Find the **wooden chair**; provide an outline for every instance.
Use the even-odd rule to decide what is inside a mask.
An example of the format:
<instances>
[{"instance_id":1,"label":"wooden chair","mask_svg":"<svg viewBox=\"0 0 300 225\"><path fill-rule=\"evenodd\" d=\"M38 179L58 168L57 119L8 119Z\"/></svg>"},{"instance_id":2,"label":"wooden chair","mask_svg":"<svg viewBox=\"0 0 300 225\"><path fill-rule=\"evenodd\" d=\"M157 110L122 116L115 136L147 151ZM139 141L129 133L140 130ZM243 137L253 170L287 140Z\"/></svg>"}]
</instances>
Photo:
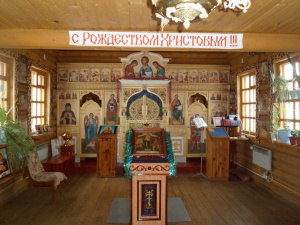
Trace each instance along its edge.
<instances>
[{"instance_id":1,"label":"wooden chair","mask_svg":"<svg viewBox=\"0 0 300 225\"><path fill-rule=\"evenodd\" d=\"M25 170L24 177L28 176L31 189L31 194L34 187L41 188L51 188L52 190L52 199L54 202L55 196L57 191L60 190L63 185L67 180L67 178L64 173L58 172L45 172L45 171L37 153L33 152L29 152L29 157L27 166Z\"/></svg>"}]
</instances>

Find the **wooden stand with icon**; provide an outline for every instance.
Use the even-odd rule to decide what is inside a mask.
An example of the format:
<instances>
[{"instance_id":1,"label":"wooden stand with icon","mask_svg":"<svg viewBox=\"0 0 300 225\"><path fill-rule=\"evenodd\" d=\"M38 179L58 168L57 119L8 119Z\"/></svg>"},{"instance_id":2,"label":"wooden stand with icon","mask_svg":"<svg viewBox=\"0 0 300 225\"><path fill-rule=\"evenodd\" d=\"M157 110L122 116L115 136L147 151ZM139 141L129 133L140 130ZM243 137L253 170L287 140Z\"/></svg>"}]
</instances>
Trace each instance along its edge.
<instances>
[{"instance_id":1,"label":"wooden stand with icon","mask_svg":"<svg viewBox=\"0 0 300 225\"><path fill-rule=\"evenodd\" d=\"M116 128L111 129L107 129L107 127L112 127L110 126L102 126L99 131L98 137L97 142L97 177L115 177L116 175L117 161L117 135L115 134L116 130Z\"/></svg>"},{"instance_id":2,"label":"wooden stand with icon","mask_svg":"<svg viewBox=\"0 0 300 225\"><path fill-rule=\"evenodd\" d=\"M211 180L229 180L229 142L230 140L228 135L224 129L222 128L212 128L206 130L207 145L206 152L207 150L206 165L206 174L210 181Z\"/></svg>"},{"instance_id":3,"label":"wooden stand with icon","mask_svg":"<svg viewBox=\"0 0 300 225\"><path fill-rule=\"evenodd\" d=\"M163 129L159 128L145 128L143 129L133 129L131 138L133 160L129 168L132 174L131 197L131 224L160 225L167 224L167 177L169 176L170 168L170 163L168 162L166 150L166 144Z\"/></svg>"}]
</instances>

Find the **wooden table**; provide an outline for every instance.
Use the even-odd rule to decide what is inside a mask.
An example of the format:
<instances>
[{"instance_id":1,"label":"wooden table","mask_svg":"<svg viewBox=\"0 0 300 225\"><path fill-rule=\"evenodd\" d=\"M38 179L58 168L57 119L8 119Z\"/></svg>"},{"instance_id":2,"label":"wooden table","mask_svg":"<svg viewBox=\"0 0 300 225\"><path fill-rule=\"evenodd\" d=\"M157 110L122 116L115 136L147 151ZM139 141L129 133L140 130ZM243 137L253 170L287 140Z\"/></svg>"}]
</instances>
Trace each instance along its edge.
<instances>
[{"instance_id":1,"label":"wooden table","mask_svg":"<svg viewBox=\"0 0 300 225\"><path fill-rule=\"evenodd\" d=\"M75 154L59 154L43 162L44 168L47 172L56 172L71 173L73 172L75 164Z\"/></svg>"}]
</instances>

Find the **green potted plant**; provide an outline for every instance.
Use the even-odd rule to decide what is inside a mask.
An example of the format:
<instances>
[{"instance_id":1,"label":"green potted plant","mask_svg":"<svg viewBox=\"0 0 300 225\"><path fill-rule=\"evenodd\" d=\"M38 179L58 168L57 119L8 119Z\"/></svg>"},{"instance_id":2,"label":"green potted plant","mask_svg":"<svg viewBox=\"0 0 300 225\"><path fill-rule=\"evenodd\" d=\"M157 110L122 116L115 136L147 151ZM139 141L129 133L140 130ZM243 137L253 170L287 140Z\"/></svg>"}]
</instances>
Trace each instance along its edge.
<instances>
[{"instance_id":1,"label":"green potted plant","mask_svg":"<svg viewBox=\"0 0 300 225\"><path fill-rule=\"evenodd\" d=\"M289 100L290 95L289 90L288 84L289 82L285 78L285 77L280 76L280 72L276 77L273 61L271 68L269 65L269 72L271 79L271 88L273 88L274 97L273 106L273 115L271 115L270 120L270 124L273 130L277 130L278 135L278 139L283 143L291 143L289 142L290 130L286 128L289 127L287 126L286 125L284 129L279 129L280 127L280 114L285 113L286 109L282 107L282 103L287 100Z\"/></svg>"},{"instance_id":2,"label":"green potted plant","mask_svg":"<svg viewBox=\"0 0 300 225\"><path fill-rule=\"evenodd\" d=\"M282 114L286 113L286 108L281 105L285 101L289 100L290 96L289 87L289 81L282 76L280 76L280 72L276 77L273 61L271 68L269 65L269 71L271 79L271 88L273 88L274 97L273 106L273 115L271 115L270 120L270 124L272 128L277 130L279 142L288 144L290 143L289 139L290 133L290 129L289 131L288 126L284 126L284 128L279 130L280 126L280 114Z\"/></svg>"},{"instance_id":3,"label":"green potted plant","mask_svg":"<svg viewBox=\"0 0 300 225\"><path fill-rule=\"evenodd\" d=\"M10 163L13 171L17 171L21 169L27 165L27 162L29 151L35 151L36 145L32 139L29 135L25 135L25 131L21 127L18 121L12 119L9 113L11 109L6 112L6 109L0 106L0 142L8 144L9 152Z\"/></svg>"},{"instance_id":4,"label":"green potted plant","mask_svg":"<svg viewBox=\"0 0 300 225\"><path fill-rule=\"evenodd\" d=\"M294 90L291 90L290 92L292 99L300 99L300 76L297 72L295 64L291 59L289 55L288 56L288 60L291 65L293 69L293 80L296 80L298 84L298 88Z\"/></svg>"},{"instance_id":5,"label":"green potted plant","mask_svg":"<svg viewBox=\"0 0 300 225\"><path fill-rule=\"evenodd\" d=\"M300 130L292 130L291 132L290 141L291 145L296 145L300 146Z\"/></svg>"}]
</instances>

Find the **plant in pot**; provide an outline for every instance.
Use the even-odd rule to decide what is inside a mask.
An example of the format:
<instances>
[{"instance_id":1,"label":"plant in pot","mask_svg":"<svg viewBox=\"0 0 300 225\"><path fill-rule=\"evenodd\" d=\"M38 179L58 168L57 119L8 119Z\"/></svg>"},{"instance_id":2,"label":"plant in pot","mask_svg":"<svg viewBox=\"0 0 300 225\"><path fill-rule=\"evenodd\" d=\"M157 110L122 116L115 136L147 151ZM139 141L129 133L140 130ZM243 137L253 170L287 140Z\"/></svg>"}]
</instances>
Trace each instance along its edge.
<instances>
[{"instance_id":1,"label":"plant in pot","mask_svg":"<svg viewBox=\"0 0 300 225\"><path fill-rule=\"evenodd\" d=\"M298 85L298 89L297 87L294 87L294 90L291 90L290 93L292 99L300 99L300 75L298 74L297 73L296 66L294 62L292 60L288 54L288 60L291 65L293 69L293 81L296 80Z\"/></svg>"},{"instance_id":2,"label":"plant in pot","mask_svg":"<svg viewBox=\"0 0 300 225\"><path fill-rule=\"evenodd\" d=\"M291 145L296 145L300 146L300 130L292 130L291 132L290 141Z\"/></svg>"},{"instance_id":3,"label":"plant in pot","mask_svg":"<svg viewBox=\"0 0 300 225\"><path fill-rule=\"evenodd\" d=\"M271 115L270 120L270 124L273 129L274 130L272 131L277 130L278 134L278 139L283 143L290 143L289 141L290 131L286 125L284 129L279 129L280 127L280 115L284 114L286 113L286 109L283 105L284 101L289 100L289 86L288 88L289 81L282 76L280 76L280 72L276 77L273 61L271 68L269 65L269 72L271 79L271 86L273 89L274 96L273 103L273 115Z\"/></svg>"},{"instance_id":4,"label":"plant in pot","mask_svg":"<svg viewBox=\"0 0 300 225\"><path fill-rule=\"evenodd\" d=\"M0 106L0 132L1 130L0 141L3 143L7 143L9 150L8 154L10 159L10 163L13 171L17 171L21 169L27 165L27 162L29 151L36 151L36 146L34 142L30 136L26 135L24 131L17 120L13 120L9 114L10 110L6 111L6 109Z\"/></svg>"}]
</instances>

